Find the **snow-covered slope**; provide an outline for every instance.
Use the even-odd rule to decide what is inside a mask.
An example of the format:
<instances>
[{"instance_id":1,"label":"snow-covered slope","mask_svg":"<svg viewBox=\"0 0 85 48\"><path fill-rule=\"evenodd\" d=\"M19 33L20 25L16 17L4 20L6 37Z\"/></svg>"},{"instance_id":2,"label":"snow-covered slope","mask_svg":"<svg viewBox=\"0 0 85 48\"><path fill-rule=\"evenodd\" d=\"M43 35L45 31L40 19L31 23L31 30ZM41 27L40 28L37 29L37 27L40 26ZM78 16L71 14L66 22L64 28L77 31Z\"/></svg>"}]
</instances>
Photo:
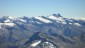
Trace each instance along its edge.
<instances>
[{"instance_id":1,"label":"snow-covered slope","mask_svg":"<svg viewBox=\"0 0 85 48\"><path fill-rule=\"evenodd\" d=\"M40 42L41 44L41 40L36 42L35 42L31 44L32 47L36 47Z\"/></svg>"},{"instance_id":2,"label":"snow-covered slope","mask_svg":"<svg viewBox=\"0 0 85 48\"><path fill-rule=\"evenodd\" d=\"M30 18L25 16L23 17L19 17L15 18L11 16L12 17L8 16L4 16L0 17L0 43L0 48L2 48L4 47L1 47L2 45L4 46L5 42L6 44L9 48L28 48L26 47L31 48L31 47L36 48L42 48L40 47L44 48L48 48L46 47L53 48L84 48L85 44L85 20L74 19L66 18L63 17L59 14L51 14L53 15L45 16L40 16L30 17ZM39 41L34 41L37 40Z\"/></svg>"},{"instance_id":3,"label":"snow-covered slope","mask_svg":"<svg viewBox=\"0 0 85 48\"><path fill-rule=\"evenodd\" d=\"M8 16L4 16L0 17L0 21L1 23L5 22L6 24L7 22L11 23L9 22L14 23L18 22L31 23L38 23L36 24L48 23L48 24L51 23L57 23L55 22L62 24L67 24L79 25L80 23L80 25L82 24L78 21L80 20L72 19L70 19L62 17L60 14L52 14L54 15L44 16L46 17L40 16L33 17L27 18L29 17L24 17L16 18ZM83 20L82 19L82 21L83 21ZM77 23L77 24L76 24L76 23Z\"/></svg>"},{"instance_id":4,"label":"snow-covered slope","mask_svg":"<svg viewBox=\"0 0 85 48\"><path fill-rule=\"evenodd\" d=\"M16 24L12 23L0 23L0 25L2 25L13 26Z\"/></svg>"},{"instance_id":5,"label":"snow-covered slope","mask_svg":"<svg viewBox=\"0 0 85 48\"><path fill-rule=\"evenodd\" d=\"M47 23L51 23L51 21L43 18L41 17L34 17L37 19L43 22Z\"/></svg>"},{"instance_id":6,"label":"snow-covered slope","mask_svg":"<svg viewBox=\"0 0 85 48\"><path fill-rule=\"evenodd\" d=\"M61 17L49 16L48 18L59 21L64 21L62 17Z\"/></svg>"}]
</instances>

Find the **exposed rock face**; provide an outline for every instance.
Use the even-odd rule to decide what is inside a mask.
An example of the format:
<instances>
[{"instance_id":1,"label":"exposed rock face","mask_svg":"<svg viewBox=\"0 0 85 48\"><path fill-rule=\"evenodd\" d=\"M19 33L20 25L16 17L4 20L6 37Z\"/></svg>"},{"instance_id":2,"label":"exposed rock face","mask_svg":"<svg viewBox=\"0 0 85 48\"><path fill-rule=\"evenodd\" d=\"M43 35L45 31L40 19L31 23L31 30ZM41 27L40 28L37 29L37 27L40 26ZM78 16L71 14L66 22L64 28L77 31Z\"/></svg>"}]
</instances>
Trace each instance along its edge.
<instances>
[{"instance_id":1,"label":"exposed rock face","mask_svg":"<svg viewBox=\"0 0 85 48\"><path fill-rule=\"evenodd\" d=\"M48 47L53 48L84 48L85 44L85 20L82 20L70 19L62 17L60 14L52 14L54 15L46 16L41 16L33 17L29 18L24 16L25 17L15 18L14 18L7 16L0 17L0 48L48 48L46 47L50 48Z\"/></svg>"}]
</instances>

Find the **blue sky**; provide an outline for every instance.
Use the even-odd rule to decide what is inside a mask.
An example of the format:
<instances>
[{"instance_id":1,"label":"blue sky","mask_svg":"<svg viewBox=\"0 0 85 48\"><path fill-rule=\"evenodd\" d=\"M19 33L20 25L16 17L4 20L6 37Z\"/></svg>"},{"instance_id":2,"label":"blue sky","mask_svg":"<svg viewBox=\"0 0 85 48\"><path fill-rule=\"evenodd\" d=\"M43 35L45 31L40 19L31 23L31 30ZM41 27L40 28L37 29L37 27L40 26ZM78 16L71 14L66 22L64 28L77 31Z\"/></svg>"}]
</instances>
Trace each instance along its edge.
<instances>
[{"instance_id":1,"label":"blue sky","mask_svg":"<svg viewBox=\"0 0 85 48\"><path fill-rule=\"evenodd\" d=\"M85 0L0 0L0 16L16 16L14 17L27 16L29 17L34 16L38 16L42 15L40 16L45 15L45 16L48 15L55 13L60 13L62 16L72 18L81 18L85 17Z\"/></svg>"}]
</instances>

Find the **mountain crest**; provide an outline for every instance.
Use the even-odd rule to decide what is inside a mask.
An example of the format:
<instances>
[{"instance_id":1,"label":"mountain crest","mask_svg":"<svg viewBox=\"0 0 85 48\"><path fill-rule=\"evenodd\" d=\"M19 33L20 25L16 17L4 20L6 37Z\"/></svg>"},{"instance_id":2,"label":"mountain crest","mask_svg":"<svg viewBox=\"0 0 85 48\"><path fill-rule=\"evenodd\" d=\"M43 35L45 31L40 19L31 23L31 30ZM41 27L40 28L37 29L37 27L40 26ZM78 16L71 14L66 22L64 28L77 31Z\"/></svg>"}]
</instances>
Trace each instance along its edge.
<instances>
[{"instance_id":1,"label":"mountain crest","mask_svg":"<svg viewBox=\"0 0 85 48\"><path fill-rule=\"evenodd\" d=\"M53 16L58 17L62 17L59 13L57 14L52 14Z\"/></svg>"}]
</instances>

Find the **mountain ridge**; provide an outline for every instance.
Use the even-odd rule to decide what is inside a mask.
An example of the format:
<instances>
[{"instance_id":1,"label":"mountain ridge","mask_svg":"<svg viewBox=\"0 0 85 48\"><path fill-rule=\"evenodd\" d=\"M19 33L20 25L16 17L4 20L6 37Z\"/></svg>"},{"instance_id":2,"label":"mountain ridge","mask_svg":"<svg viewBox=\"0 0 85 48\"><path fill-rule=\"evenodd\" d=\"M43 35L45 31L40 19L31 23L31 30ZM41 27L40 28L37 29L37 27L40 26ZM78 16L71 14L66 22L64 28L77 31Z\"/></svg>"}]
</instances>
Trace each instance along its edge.
<instances>
[{"instance_id":1,"label":"mountain ridge","mask_svg":"<svg viewBox=\"0 0 85 48\"><path fill-rule=\"evenodd\" d=\"M53 48L84 48L85 42L84 44L85 40L85 21L83 20L70 19L62 17L60 14L52 14L54 15L46 16L37 16L29 18L30 17L23 16L25 17L14 18L7 16L0 17L0 48L7 48L7 47L10 48L14 47L17 48L39 48L43 47L44 48L50 46ZM6 47L4 47L4 45L5 43L7 45L5 45Z\"/></svg>"}]
</instances>

